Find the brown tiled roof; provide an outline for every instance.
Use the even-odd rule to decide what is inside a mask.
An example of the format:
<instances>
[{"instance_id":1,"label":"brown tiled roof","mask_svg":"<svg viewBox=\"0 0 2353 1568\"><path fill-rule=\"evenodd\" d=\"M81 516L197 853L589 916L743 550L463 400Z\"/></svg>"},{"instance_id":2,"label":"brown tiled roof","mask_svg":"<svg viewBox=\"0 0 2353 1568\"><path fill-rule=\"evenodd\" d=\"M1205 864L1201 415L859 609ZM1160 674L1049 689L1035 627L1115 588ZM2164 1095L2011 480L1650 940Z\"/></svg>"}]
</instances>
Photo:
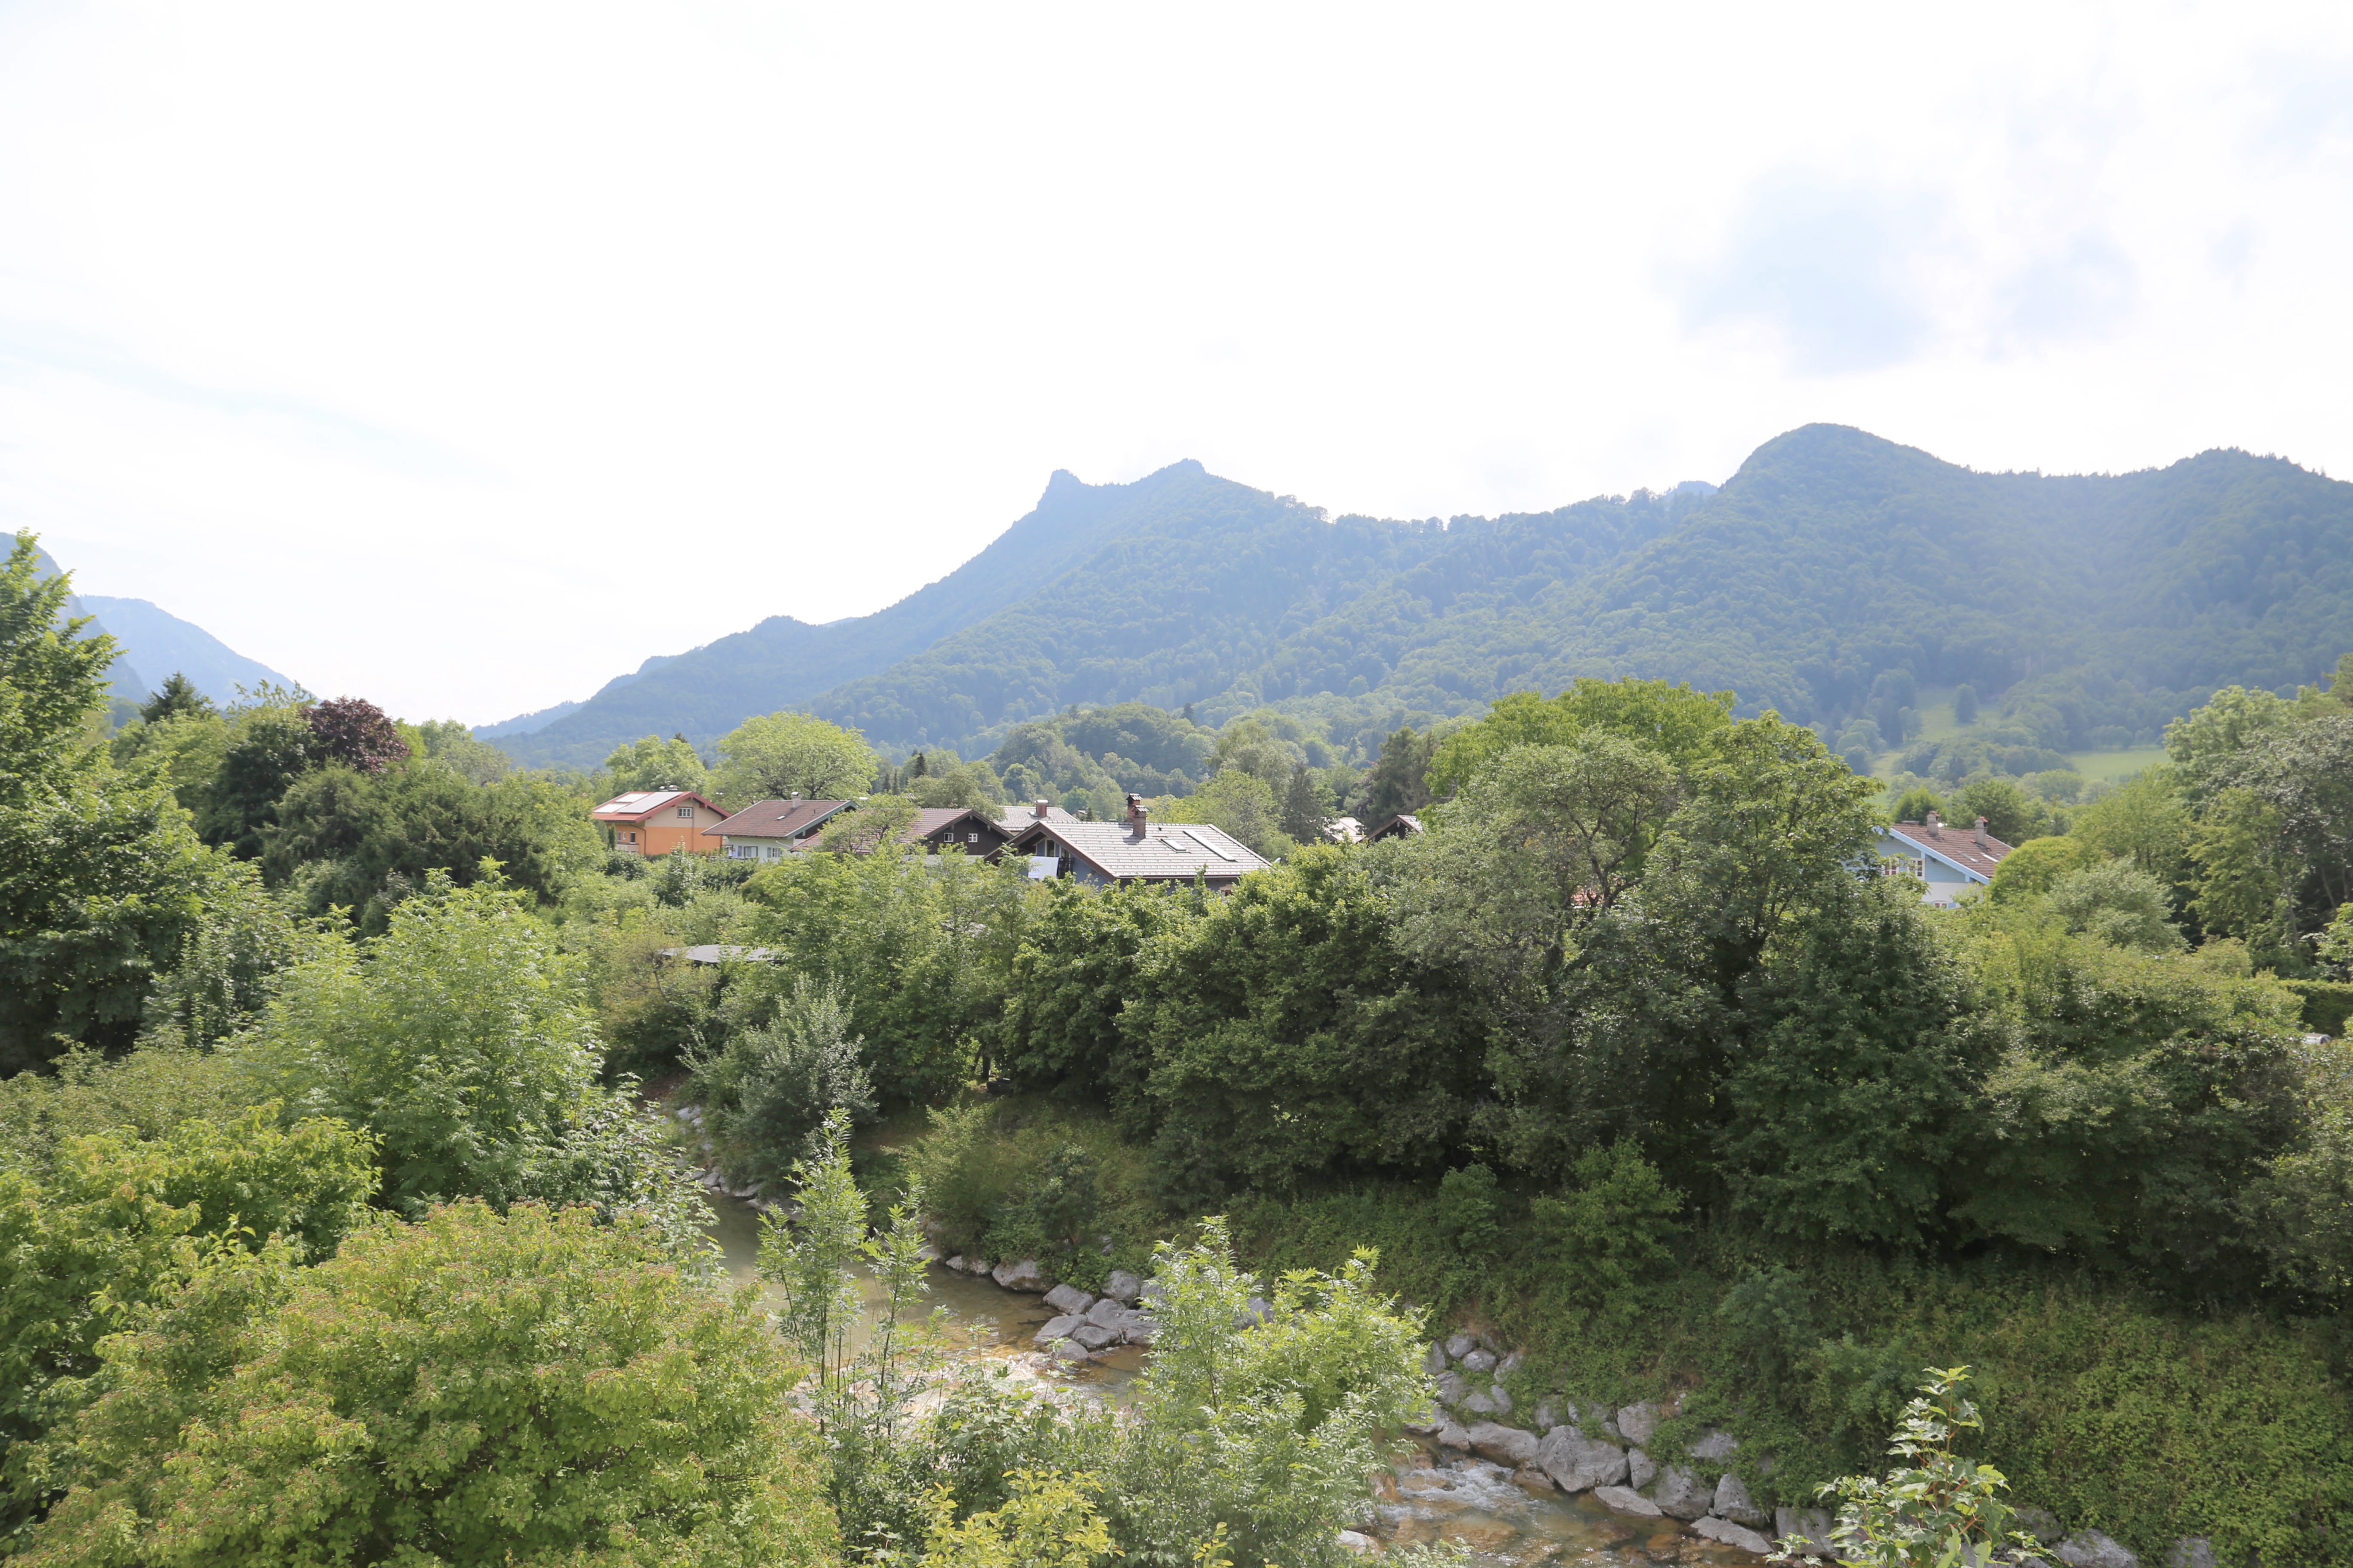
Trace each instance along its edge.
<instances>
[{"instance_id":1,"label":"brown tiled roof","mask_svg":"<svg viewBox=\"0 0 2353 1568\"><path fill-rule=\"evenodd\" d=\"M1205 825L1150 823L1140 838L1127 822L1104 823L1068 821L1039 823L1034 820L1008 848L1008 853L1038 853L1037 845L1057 841L1104 876L1120 880L1193 879L1198 874L1219 881L1266 868L1270 863L1218 828Z\"/></svg>"},{"instance_id":2,"label":"brown tiled roof","mask_svg":"<svg viewBox=\"0 0 2353 1568\"><path fill-rule=\"evenodd\" d=\"M966 807L920 808L915 817L900 835L901 841L912 844L920 842L969 820L977 826L991 828L1002 836L1004 829L999 819L983 811Z\"/></svg>"},{"instance_id":3,"label":"brown tiled roof","mask_svg":"<svg viewBox=\"0 0 2353 1568\"><path fill-rule=\"evenodd\" d=\"M690 801L715 813L721 809L695 792L674 790L624 793L596 806L592 814L592 820L613 822L640 822L652 814L672 805Z\"/></svg>"},{"instance_id":4,"label":"brown tiled roof","mask_svg":"<svg viewBox=\"0 0 2353 1568\"><path fill-rule=\"evenodd\" d=\"M1890 836L1915 848L1937 856L1960 868L1989 880L2000 860L2011 851L2012 847L1972 827L1961 827L1947 824L1934 826L1907 822L1894 824L1886 830Z\"/></svg>"},{"instance_id":5,"label":"brown tiled roof","mask_svg":"<svg viewBox=\"0 0 2353 1568\"><path fill-rule=\"evenodd\" d=\"M807 833L851 803L839 800L775 800L760 802L702 831L709 836L756 838L790 838Z\"/></svg>"}]
</instances>

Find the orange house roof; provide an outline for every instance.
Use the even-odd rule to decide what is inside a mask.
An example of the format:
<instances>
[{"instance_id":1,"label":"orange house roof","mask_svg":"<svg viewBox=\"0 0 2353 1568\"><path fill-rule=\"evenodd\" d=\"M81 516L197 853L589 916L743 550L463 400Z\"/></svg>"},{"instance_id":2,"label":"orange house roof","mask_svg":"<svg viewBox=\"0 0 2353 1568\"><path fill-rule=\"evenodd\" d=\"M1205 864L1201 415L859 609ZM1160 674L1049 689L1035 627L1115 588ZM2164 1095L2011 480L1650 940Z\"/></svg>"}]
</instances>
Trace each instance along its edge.
<instances>
[{"instance_id":1,"label":"orange house roof","mask_svg":"<svg viewBox=\"0 0 2353 1568\"><path fill-rule=\"evenodd\" d=\"M719 815L724 815L718 807L693 791L673 791L628 792L598 805L592 814L592 819L599 822L640 823L662 809L684 802L691 802Z\"/></svg>"}]
</instances>

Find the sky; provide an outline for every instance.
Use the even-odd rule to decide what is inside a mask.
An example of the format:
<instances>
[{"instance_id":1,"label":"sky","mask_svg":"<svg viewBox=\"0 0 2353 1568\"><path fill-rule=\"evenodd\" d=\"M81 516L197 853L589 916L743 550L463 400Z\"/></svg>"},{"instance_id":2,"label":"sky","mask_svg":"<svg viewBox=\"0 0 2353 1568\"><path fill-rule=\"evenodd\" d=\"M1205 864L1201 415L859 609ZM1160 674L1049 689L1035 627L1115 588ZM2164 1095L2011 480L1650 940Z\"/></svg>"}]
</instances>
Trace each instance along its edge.
<instances>
[{"instance_id":1,"label":"sky","mask_svg":"<svg viewBox=\"0 0 2353 1568\"><path fill-rule=\"evenodd\" d=\"M1484 515L1730 475L1761 441L1816 419L1852 424L1978 468L2121 472L2230 445L2353 476L2353 7L2232 5L808 5L37 4L0 0L0 526L37 531L84 593L149 599L324 695L364 695L399 716L488 721L589 693L613 675L782 613L815 622L871 612L946 574L1031 507L1053 470L1124 482L1179 459L1343 514Z\"/></svg>"}]
</instances>

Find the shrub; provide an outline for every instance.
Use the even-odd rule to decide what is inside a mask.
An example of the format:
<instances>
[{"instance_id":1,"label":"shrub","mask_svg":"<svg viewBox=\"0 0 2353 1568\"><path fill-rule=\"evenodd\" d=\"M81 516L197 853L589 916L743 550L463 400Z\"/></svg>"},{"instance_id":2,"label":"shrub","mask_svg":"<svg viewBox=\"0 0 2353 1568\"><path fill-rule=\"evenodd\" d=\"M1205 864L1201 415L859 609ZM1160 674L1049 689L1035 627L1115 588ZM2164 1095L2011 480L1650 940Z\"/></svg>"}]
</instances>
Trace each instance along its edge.
<instances>
[{"instance_id":1,"label":"shrub","mask_svg":"<svg viewBox=\"0 0 2353 1568\"><path fill-rule=\"evenodd\" d=\"M739 1030L719 1052L691 1055L684 1098L704 1109L706 1128L717 1142L723 1165L737 1179L780 1184L797 1161L815 1155L815 1141L828 1114L839 1110L858 1120L873 1116L877 1105L860 1053L862 1040L849 1034L849 1014L838 990L797 977L793 989L768 1024Z\"/></svg>"},{"instance_id":2,"label":"shrub","mask_svg":"<svg viewBox=\"0 0 2353 1568\"><path fill-rule=\"evenodd\" d=\"M354 1237L335 1259L260 1292L280 1302L254 1321L207 1310L208 1294L252 1272L209 1271L106 1350L112 1386L74 1426L77 1483L36 1533L25 1561L47 1568L126 1562L224 1568L307 1559L557 1563L683 1562L714 1564L830 1563L836 1542L809 1433L786 1403L799 1375L747 1290L723 1301L681 1280L649 1228L521 1205L504 1217L470 1202Z\"/></svg>"},{"instance_id":3,"label":"shrub","mask_svg":"<svg viewBox=\"0 0 2353 1568\"><path fill-rule=\"evenodd\" d=\"M1534 1205L1536 1221L1557 1240L1567 1270L1571 1296L1592 1307L1625 1300L1625 1291L1641 1277L1670 1258L1669 1240L1683 1228L1676 1221L1684 1203L1630 1139L1589 1149L1574 1163L1577 1186L1563 1198L1537 1198Z\"/></svg>"}]
</instances>

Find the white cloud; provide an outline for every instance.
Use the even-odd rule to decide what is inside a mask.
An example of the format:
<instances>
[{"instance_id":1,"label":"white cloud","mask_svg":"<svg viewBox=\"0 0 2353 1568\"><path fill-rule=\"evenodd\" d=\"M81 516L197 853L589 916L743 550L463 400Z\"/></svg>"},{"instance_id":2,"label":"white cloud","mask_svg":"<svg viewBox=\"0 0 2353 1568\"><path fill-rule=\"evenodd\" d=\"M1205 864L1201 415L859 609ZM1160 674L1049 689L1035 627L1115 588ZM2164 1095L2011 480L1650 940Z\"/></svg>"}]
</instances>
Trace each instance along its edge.
<instances>
[{"instance_id":1,"label":"white cloud","mask_svg":"<svg viewBox=\"0 0 2353 1568\"><path fill-rule=\"evenodd\" d=\"M1979 467L2123 469L2228 442L2353 470L2335 367L2353 350L2353 310L2334 274L2349 236L2339 62L2353 56L2340 13L2205 6L1979 9L1968 20L1853 5L1793 15L1751 8L973 7L175 5L0 8L0 524L37 527L90 592L149 597L323 691L364 693L406 714L489 719L590 690L611 674L781 612L815 620L871 610L950 569L1030 505L1052 468L1127 479L1178 458L1339 510L1410 517L1526 508L1729 471L1758 441L1813 417L1849 421Z\"/></svg>"}]
</instances>

